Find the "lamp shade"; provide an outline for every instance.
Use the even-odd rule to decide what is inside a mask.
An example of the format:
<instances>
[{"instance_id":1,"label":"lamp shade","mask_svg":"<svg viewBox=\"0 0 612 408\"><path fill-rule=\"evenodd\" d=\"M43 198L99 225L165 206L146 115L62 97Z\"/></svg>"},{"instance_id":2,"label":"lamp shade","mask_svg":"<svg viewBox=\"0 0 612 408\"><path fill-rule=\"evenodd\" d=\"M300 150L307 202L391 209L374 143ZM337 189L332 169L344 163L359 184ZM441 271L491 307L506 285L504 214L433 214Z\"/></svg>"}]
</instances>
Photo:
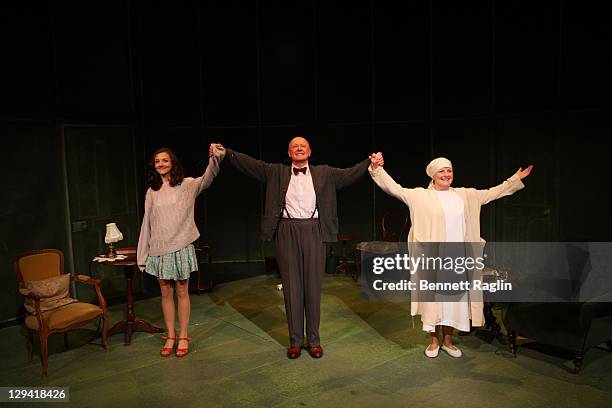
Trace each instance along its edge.
<instances>
[{"instance_id":1,"label":"lamp shade","mask_svg":"<svg viewBox=\"0 0 612 408\"><path fill-rule=\"evenodd\" d=\"M108 223L107 225L106 223L106 228L105 243L108 244L120 241L123 239L123 235L116 225L116 223Z\"/></svg>"}]
</instances>

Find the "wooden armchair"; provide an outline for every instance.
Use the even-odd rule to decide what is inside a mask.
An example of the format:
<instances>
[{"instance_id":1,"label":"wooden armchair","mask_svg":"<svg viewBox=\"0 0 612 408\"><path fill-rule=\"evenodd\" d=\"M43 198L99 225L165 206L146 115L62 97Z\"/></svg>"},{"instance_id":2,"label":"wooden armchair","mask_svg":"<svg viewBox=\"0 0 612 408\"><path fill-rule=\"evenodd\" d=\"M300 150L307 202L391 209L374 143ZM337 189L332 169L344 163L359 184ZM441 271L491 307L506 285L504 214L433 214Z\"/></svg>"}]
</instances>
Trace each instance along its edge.
<instances>
[{"instance_id":1,"label":"wooden armchair","mask_svg":"<svg viewBox=\"0 0 612 408\"><path fill-rule=\"evenodd\" d=\"M38 333L40 340L40 353L43 369L43 375L47 376L48 366L48 335L56 333L62 333L66 336L69 331L83 326L93 322L100 318L103 318L102 341L105 351L109 350L107 339L108 325L108 313L105 300L100 289L100 281L84 275L72 276L64 273L64 257L61 251L54 249L44 249L31 251L19 254L15 258L13 264L16 275L20 293L24 297L27 314L26 318L28 361L32 362L33 348L33 334ZM98 299L99 305L80 302L67 296L71 281L94 286Z\"/></svg>"}]
</instances>

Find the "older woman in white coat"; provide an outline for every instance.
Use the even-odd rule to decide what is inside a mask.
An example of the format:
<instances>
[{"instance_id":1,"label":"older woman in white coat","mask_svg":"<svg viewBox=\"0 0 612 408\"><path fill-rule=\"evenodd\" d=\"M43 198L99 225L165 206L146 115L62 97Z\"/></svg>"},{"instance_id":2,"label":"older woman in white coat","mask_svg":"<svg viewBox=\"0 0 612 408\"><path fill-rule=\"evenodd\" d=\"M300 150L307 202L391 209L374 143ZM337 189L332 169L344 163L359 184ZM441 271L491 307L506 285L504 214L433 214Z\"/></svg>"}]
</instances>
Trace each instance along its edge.
<instances>
[{"instance_id":1,"label":"older woman in white coat","mask_svg":"<svg viewBox=\"0 0 612 408\"><path fill-rule=\"evenodd\" d=\"M486 242L480 237L480 210L481 206L499 198L513 194L524 187L522 180L529 175L534 166L530 165L525 169L520 168L517 172L501 184L489 189L479 190L472 188L451 188L453 180L453 165L448 159L441 157L432 160L426 168L426 173L431 179L428 188L404 188L394 181L383 168L384 162L382 152L372 156L369 170L373 180L383 191L405 203L410 211L411 226L408 236L409 248L411 243L421 242L461 242L482 243ZM463 331L470 331L470 326L484 326L483 301L477 297L467 296L463 302L420 302L416 299L411 300L411 315L421 315L423 330L431 334L431 341L424 353L429 357L437 357L440 347L453 357L459 357L463 354L452 342L453 328ZM441 344L439 337L439 328L442 327L443 339Z\"/></svg>"}]
</instances>

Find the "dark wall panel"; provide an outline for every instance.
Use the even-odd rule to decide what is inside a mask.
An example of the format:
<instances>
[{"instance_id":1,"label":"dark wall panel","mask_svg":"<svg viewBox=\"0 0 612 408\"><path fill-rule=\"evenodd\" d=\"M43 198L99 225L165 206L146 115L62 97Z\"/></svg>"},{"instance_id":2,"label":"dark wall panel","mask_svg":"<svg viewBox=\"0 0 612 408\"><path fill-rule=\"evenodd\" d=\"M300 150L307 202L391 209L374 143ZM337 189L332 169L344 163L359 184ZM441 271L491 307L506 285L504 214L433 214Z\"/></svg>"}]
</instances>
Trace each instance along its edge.
<instances>
[{"instance_id":1,"label":"dark wall panel","mask_svg":"<svg viewBox=\"0 0 612 408\"><path fill-rule=\"evenodd\" d=\"M563 64L562 78L563 104L569 107L598 107L605 106L609 108L612 104L612 53L609 46L612 42L612 28L609 17L608 4L604 2L584 2L572 0L563 2L563 40L564 46L562 58Z\"/></svg>"},{"instance_id":2,"label":"dark wall panel","mask_svg":"<svg viewBox=\"0 0 612 408\"><path fill-rule=\"evenodd\" d=\"M2 65L3 74L0 78L0 86L2 93L0 100L0 117L50 117L53 113L55 90L53 59L52 23L50 17L50 11L45 3L36 7L37 2L25 1L23 2L3 2L0 6L0 42L3 52Z\"/></svg>"},{"instance_id":3,"label":"dark wall panel","mask_svg":"<svg viewBox=\"0 0 612 408\"><path fill-rule=\"evenodd\" d=\"M370 2L365 0L349 1L345 0L340 2L318 2L319 8L317 18L317 94L318 114L321 121L338 122L364 122L371 119L371 52L370 29L371 23Z\"/></svg>"},{"instance_id":4,"label":"dark wall panel","mask_svg":"<svg viewBox=\"0 0 612 408\"><path fill-rule=\"evenodd\" d=\"M433 75L432 79L433 93L433 107L434 117L459 117L463 115L482 115L490 112L492 76L492 20L491 1L477 0L469 2L432 2L432 31Z\"/></svg>"},{"instance_id":5,"label":"dark wall panel","mask_svg":"<svg viewBox=\"0 0 612 408\"><path fill-rule=\"evenodd\" d=\"M555 102L559 77L558 72L558 59L560 48L559 16L561 8L559 0L550 0L534 2L522 0L509 2L499 1L495 3L495 107L497 111L518 111L551 108Z\"/></svg>"},{"instance_id":6,"label":"dark wall panel","mask_svg":"<svg viewBox=\"0 0 612 408\"><path fill-rule=\"evenodd\" d=\"M299 2L293 3L278 0L261 2L261 81L262 119L264 124L312 123L314 116L314 60L315 56L314 49L315 39L314 22L315 10L312 4Z\"/></svg>"},{"instance_id":7,"label":"dark wall panel","mask_svg":"<svg viewBox=\"0 0 612 408\"><path fill-rule=\"evenodd\" d=\"M202 114L201 101L201 68L198 38L198 23L197 4L188 0L174 2L170 8L167 3L143 1L138 3L139 29L138 45L141 57L140 71L142 78L140 89L142 100L142 110L145 120L149 122L159 122L174 125L201 125Z\"/></svg>"},{"instance_id":8,"label":"dark wall panel","mask_svg":"<svg viewBox=\"0 0 612 408\"><path fill-rule=\"evenodd\" d=\"M375 1L373 5L373 27L374 49L373 61L374 79L374 96L375 120L380 121L423 120L429 117L430 86L429 79L430 60L429 47L429 7L426 1L397 2L393 1Z\"/></svg>"},{"instance_id":9,"label":"dark wall panel","mask_svg":"<svg viewBox=\"0 0 612 408\"><path fill-rule=\"evenodd\" d=\"M12 263L16 254L34 249L47 248L58 248L68 255L68 238L64 172L62 164L62 148L60 134L56 126L46 125L0 124L0 133L9 138L3 145L9 153L5 158L5 164L15 176L6 178L0 197L2 204L0 211L0 275L5 281L0 290L0 323L21 314L23 299L17 290L17 284Z\"/></svg>"},{"instance_id":10,"label":"dark wall panel","mask_svg":"<svg viewBox=\"0 0 612 408\"><path fill-rule=\"evenodd\" d=\"M211 0L200 7L201 13L201 34L204 57L204 94L205 118L208 125L253 125L258 123L258 66L257 11L255 2L244 2L237 0Z\"/></svg>"},{"instance_id":11,"label":"dark wall panel","mask_svg":"<svg viewBox=\"0 0 612 408\"><path fill-rule=\"evenodd\" d=\"M612 223L607 215L609 211L609 202L605 177L609 153L609 148L606 138L612 131L609 113L605 112L583 112L570 115L560 123L560 145L559 168L560 184L558 188L557 202L559 207L559 238L565 240L579 240L610 241L610 232L612 228Z\"/></svg>"},{"instance_id":12,"label":"dark wall panel","mask_svg":"<svg viewBox=\"0 0 612 408\"><path fill-rule=\"evenodd\" d=\"M129 30L129 9L124 1L115 0L98 4L96 8L85 2L73 1L53 3L53 26L55 41L59 107L59 114L69 120L83 121L108 120L125 120L133 116L133 103L132 99Z\"/></svg>"}]
</instances>

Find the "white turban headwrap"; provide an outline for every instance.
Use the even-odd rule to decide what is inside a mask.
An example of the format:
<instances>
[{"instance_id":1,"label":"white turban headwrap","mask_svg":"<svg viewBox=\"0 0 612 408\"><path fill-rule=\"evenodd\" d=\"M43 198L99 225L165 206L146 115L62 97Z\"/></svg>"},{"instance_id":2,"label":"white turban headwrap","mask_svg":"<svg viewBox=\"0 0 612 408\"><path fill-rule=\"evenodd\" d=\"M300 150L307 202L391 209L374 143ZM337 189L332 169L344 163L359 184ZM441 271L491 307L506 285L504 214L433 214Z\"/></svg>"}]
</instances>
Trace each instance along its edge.
<instances>
[{"instance_id":1,"label":"white turban headwrap","mask_svg":"<svg viewBox=\"0 0 612 408\"><path fill-rule=\"evenodd\" d=\"M443 157L438 157L430 162L426 168L426 174L432 179L429 184L428 188L433 188L433 178L436 173L441 169L445 167L448 167L452 169L452 163L447 159Z\"/></svg>"}]
</instances>

